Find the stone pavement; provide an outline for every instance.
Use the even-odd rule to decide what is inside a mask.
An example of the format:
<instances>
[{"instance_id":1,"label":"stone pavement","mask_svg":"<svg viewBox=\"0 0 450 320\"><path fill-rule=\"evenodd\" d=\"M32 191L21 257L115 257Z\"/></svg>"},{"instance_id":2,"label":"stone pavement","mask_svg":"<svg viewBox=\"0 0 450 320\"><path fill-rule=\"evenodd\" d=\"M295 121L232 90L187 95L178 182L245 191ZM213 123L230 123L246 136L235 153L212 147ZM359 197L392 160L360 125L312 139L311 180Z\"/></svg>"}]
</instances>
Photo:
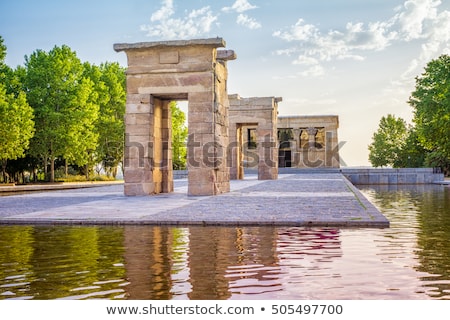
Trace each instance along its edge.
<instances>
[{"instance_id":1,"label":"stone pavement","mask_svg":"<svg viewBox=\"0 0 450 320\"><path fill-rule=\"evenodd\" d=\"M301 174L280 174L279 180L257 180L255 175L250 175L244 180L231 180L231 192L216 196L187 196L187 180L175 180L175 189L173 193L148 196L128 197L123 195L123 186L119 185L55 191L37 192L0 197L0 224L125 224L174 225L245 225L308 226L359 227L389 227L389 221L340 173L305 173Z\"/></svg>"}]
</instances>

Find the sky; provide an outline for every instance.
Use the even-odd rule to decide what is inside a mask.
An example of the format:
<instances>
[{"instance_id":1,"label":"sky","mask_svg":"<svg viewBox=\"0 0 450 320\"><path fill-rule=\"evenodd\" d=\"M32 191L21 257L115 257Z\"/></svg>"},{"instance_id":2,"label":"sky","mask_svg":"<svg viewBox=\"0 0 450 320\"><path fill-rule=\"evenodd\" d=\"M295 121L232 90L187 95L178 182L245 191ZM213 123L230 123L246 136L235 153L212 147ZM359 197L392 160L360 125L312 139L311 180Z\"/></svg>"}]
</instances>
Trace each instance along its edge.
<instances>
[{"instance_id":1,"label":"sky","mask_svg":"<svg viewBox=\"0 0 450 320\"><path fill-rule=\"evenodd\" d=\"M58 0L0 0L0 33L7 48L6 63L14 68L24 63L24 58L38 49L49 51L55 46L68 45L81 60L95 64L117 61L126 68L126 53L113 51L114 43L126 43L222 37L226 43L226 48L236 52L238 59L228 62L228 93L248 97L282 97L279 107L279 115L338 115L340 122L338 135L342 145L340 153L344 166L368 166L368 147L381 118L391 113L411 123L413 112L407 101L415 86L415 78L422 74L427 63L443 54L450 54L450 1L428 0L219 0L212 1L200 0Z\"/></svg>"}]
</instances>

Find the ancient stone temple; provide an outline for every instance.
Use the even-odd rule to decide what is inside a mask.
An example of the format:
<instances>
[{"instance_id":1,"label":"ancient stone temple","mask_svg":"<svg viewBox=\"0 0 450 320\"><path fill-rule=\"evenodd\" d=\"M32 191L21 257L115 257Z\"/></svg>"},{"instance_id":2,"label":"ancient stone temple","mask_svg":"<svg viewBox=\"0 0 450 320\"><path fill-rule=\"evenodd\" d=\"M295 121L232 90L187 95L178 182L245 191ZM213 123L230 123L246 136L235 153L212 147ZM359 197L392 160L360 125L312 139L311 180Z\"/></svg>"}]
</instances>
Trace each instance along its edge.
<instances>
[{"instance_id":1,"label":"ancient stone temple","mask_svg":"<svg viewBox=\"0 0 450 320\"><path fill-rule=\"evenodd\" d=\"M279 167L321 168L340 168L339 160L338 139L337 131L339 126L339 121L338 116L332 115L317 115L312 116L280 116L278 119L278 141L279 145L278 158Z\"/></svg>"},{"instance_id":2,"label":"ancient stone temple","mask_svg":"<svg viewBox=\"0 0 450 320\"><path fill-rule=\"evenodd\" d=\"M306 168L339 168L338 132L339 122L338 116L334 115L320 115L304 116L299 115L295 116L279 116L275 122L276 126L277 156L277 163L279 168L287 167ZM256 129L256 125L246 125L241 128L243 132L242 151L244 167L253 168L258 168L255 162L257 141Z\"/></svg>"},{"instance_id":3,"label":"ancient stone temple","mask_svg":"<svg viewBox=\"0 0 450 320\"><path fill-rule=\"evenodd\" d=\"M258 180L270 180L278 178L278 158L277 131L278 103L283 99L278 97L262 97L242 98L236 94L229 96L230 107L229 114L229 122L230 142L229 155L228 159L229 163L231 179L244 179L244 166L249 167L258 167Z\"/></svg>"},{"instance_id":4,"label":"ancient stone temple","mask_svg":"<svg viewBox=\"0 0 450 320\"><path fill-rule=\"evenodd\" d=\"M229 169L227 165L228 127L227 61L237 58L232 50L217 50L225 46L225 41L220 38L194 40L151 42L128 44L114 44L114 50L125 52L128 60L127 79L127 97L125 126L124 191L126 195L145 195L173 191L173 181L171 139L171 118L169 102L175 100L188 100L188 127L189 131L188 148L188 195L214 195L229 191Z\"/></svg>"}]
</instances>

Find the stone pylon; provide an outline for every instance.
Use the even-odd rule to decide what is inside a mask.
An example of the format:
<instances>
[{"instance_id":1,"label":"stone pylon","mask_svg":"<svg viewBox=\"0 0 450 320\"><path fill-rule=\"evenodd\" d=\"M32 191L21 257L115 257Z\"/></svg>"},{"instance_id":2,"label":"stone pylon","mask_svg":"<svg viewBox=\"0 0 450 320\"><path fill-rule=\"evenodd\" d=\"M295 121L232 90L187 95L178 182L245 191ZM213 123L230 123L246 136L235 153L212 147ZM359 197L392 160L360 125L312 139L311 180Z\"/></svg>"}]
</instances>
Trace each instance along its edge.
<instances>
[{"instance_id":1,"label":"stone pylon","mask_svg":"<svg viewBox=\"0 0 450 320\"><path fill-rule=\"evenodd\" d=\"M125 52L128 60L127 79L127 99L125 125L125 148L124 171L125 186L124 191L126 195L145 195L173 191L172 153L171 148L171 118L169 102L176 100L188 100L188 128L189 132L187 165L188 169L188 195L215 195L229 191L229 169L227 165L227 148L229 140L228 123L228 114L229 104L227 90L227 61L235 59L237 55L231 50L217 50L225 45L225 41L220 38L194 40L151 42L128 44L114 44L114 50Z\"/></svg>"}]
</instances>

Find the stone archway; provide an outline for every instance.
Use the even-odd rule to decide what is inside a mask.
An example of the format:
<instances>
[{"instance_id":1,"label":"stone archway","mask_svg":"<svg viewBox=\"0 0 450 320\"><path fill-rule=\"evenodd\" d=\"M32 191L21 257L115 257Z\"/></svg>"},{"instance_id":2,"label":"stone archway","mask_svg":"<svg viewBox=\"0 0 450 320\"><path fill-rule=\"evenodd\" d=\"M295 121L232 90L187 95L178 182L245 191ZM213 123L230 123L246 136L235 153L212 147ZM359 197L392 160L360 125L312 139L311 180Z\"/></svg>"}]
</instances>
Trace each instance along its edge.
<instances>
[{"instance_id":1,"label":"stone archway","mask_svg":"<svg viewBox=\"0 0 450 320\"><path fill-rule=\"evenodd\" d=\"M273 180L278 178L278 162L277 129L278 103L282 101L282 97L262 97L242 98L238 95L229 95L230 111L230 118L229 122L230 130L230 138L229 159L230 175L231 179L244 179L243 160L243 149L242 151L243 141L244 129L253 128L250 130L255 130L255 148L254 160L258 168L258 180Z\"/></svg>"},{"instance_id":2,"label":"stone archway","mask_svg":"<svg viewBox=\"0 0 450 320\"><path fill-rule=\"evenodd\" d=\"M126 128L124 170L124 195L145 195L173 191L172 157L171 146L171 117L168 103L172 100L188 100L188 126L189 130L188 151L188 195L215 195L229 191L229 170L227 166L228 126L227 61L237 58L233 50L216 50L225 46L225 41L221 38L195 40L151 42L128 44L115 44L114 48L117 52L124 51L128 58L127 83Z\"/></svg>"}]
</instances>

